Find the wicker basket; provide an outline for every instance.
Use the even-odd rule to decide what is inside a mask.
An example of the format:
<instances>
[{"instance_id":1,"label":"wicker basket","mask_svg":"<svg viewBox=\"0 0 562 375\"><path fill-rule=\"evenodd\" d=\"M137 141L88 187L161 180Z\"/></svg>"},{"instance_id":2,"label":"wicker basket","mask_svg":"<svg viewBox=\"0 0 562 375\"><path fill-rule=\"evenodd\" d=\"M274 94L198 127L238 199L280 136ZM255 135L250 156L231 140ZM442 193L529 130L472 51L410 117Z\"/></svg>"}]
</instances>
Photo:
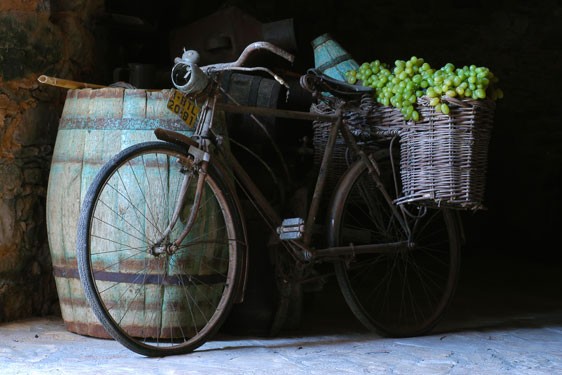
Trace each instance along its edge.
<instances>
[{"instance_id":1,"label":"wicker basket","mask_svg":"<svg viewBox=\"0 0 562 375\"><path fill-rule=\"evenodd\" d=\"M406 125L399 110L389 107L384 107L377 104L370 95L365 95L360 100L354 103L348 103L344 112L344 118L360 147L367 152L372 152L380 148L377 142L386 137L396 135L399 128ZM356 158L347 147L341 135L338 135L334 148L330 167L327 173L326 189L324 197L329 198L330 194L341 176ZM330 122L314 121L313 129L314 163L316 167L320 166L332 123ZM311 111L320 114L335 114L336 103L328 103L321 101L312 105ZM338 101L332 97L331 101Z\"/></svg>"},{"instance_id":2,"label":"wicker basket","mask_svg":"<svg viewBox=\"0 0 562 375\"><path fill-rule=\"evenodd\" d=\"M488 148L493 122L495 103L490 100L477 100L445 98L441 99L450 106L450 114L446 115L435 111L434 107L429 106L429 98L420 98L417 103L420 114L420 121L401 128L401 160L400 165L403 195L395 202L399 204L410 202L421 204L443 206L460 209L483 209Z\"/></svg>"},{"instance_id":3,"label":"wicker basket","mask_svg":"<svg viewBox=\"0 0 562 375\"><path fill-rule=\"evenodd\" d=\"M488 147L492 128L495 103L490 100L459 99L443 97L442 102L448 103L450 110L449 116L442 114L429 105L429 99L424 97L417 100L417 109L420 114L420 120L416 122L406 122L398 109L378 104L370 97L366 96L354 107L349 108L344 114L346 120L357 140L367 153L378 149L377 140L400 135L400 170L402 185L402 196L395 201L398 204L412 203L434 206L445 206L457 209L483 209L487 163ZM327 176L327 189L330 193L340 177L355 158L347 148L340 135L336 142L331 166ZM328 136L330 123L315 122L313 126L314 132L314 159L316 166L320 164ZM312 106L311 110L317 113L328 114L334 113L333 107L321 102Z\"/></svg>"}]
</instances>

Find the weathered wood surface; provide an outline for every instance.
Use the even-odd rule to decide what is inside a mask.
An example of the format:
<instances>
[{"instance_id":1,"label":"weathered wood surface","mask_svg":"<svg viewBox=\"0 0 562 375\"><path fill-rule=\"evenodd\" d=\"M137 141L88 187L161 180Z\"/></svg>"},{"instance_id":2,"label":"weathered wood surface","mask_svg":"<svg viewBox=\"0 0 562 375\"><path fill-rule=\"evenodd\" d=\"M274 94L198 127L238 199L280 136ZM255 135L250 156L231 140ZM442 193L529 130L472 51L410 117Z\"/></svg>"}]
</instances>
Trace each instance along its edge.
<instances>
[{"instance_id":1,"label":"weathered wood surface","mask_svg":"<svg viewBox=\"0 0 562 375\"><path fill-rule=\"evenodd\" d=\"M62 315L67 328L73 332L100 337L108 337L91 311L83 293L78 275L75 250L77 225L81 203L89 186L102 165L122 149L139 142L156 139L152 131L158 127L185 131L185 124L165 107L170 93L166 90L154 92L117 88L104 88L102 89L87 89L69 90L59 125L49 178L47 197L47 224L49 243Z\"/></svg>"}]
</instances>

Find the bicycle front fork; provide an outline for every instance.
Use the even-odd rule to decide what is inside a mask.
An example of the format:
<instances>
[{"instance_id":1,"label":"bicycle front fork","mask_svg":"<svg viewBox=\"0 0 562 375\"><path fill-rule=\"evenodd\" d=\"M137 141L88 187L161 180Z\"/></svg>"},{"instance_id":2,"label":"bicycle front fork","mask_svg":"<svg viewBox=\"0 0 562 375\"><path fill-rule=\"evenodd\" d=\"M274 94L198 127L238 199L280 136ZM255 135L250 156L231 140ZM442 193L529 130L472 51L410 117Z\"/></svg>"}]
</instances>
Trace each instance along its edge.
<instances>
[{"instance_id":1,"label":"bicycle front fork","mask_svg":"<svg viewBox=\"0 0 562 375\"><path fill-rule=\"evenodd\" d=\"M172 217L169 224L160 237L150 249L150 253L155 256L163 254L172 255L177 252L181 244L193 227L198 213L205 184L209 159L209 154L202 151L203 159L198 163L192 162L187 166L182 166L182 171L184 175ZM197 183L193 200L185 226L179 237L174 240L169 239L171 233L178 221L187 201L189 187L195 178L197 178Z\"/></svg>"}]
</instances>

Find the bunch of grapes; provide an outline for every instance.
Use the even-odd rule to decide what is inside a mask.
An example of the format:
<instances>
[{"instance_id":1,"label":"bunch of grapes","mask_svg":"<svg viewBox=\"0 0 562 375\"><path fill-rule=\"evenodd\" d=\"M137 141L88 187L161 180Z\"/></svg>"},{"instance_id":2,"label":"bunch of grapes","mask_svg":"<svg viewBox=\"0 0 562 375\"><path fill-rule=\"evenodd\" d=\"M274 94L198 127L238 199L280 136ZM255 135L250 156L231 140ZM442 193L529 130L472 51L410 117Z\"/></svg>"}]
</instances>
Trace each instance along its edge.
<instances>
[{"instance_id":1,"label":"bunch of grapes","mask_svg":"<svg viewBox=\"0 0 562 375\"><path fill-rule=\"evenodd\" d=\"M415 106L418 98L425 96L429 98L429 103L435 110L449 115L450 109L443 97L479 99L488 98L494 100L503 98L503 92L497 86L498 79L487 67L478 67L474 65L456 68L453 64L449 63L437 70L432 68L423 58L412 56L408 61L396 60L392 68L378 60L361 64L357 70L350 70L345 74L349 84L360 84L374 88L376 101L385 106L391 106L399 109L406 120L419 121L419 114Z\"/></svg>"}]
</instances>

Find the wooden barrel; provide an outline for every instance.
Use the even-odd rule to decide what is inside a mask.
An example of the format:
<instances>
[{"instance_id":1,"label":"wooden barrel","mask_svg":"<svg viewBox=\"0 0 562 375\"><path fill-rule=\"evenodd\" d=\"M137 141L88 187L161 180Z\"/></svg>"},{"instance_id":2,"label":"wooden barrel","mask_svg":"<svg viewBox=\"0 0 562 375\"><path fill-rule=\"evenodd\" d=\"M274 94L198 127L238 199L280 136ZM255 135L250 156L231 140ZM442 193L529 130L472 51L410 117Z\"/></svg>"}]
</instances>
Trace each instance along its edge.
<instances>
[{"instance_id":1,"label":"wooden barrel","mask_svg":"<svg viewBox=\"0 0 562 375\"><path fill-rule=\"evenodd\" d=\"M75 333L98 337L109 337L92 312L83 292L78 273L75 250L77 225L81 203L89 186L99 169L114 155L124 148L142 141L155 140L154 129L158 127L180 131L189 135L185 124L173 113L167 109L169 90L149 92L145 90L114 88L92 89L69 90L67 96L59 125L50 172L47 196L47 228L55 280L63 319L68 330Z\"/></svg>"},{"instance_id":2,"label":"wooden barrel","mask_svg":"<svg viewBox=\"0 0 562 375\"><path fill-rule=\"evenodd\" d=\"M223 88L235 102L243 105L275 108L279 107L281 89L281 85L272 79L239 73L226 72L223 76L221 83ZM228 131L230 137L249 146L250 144L254 147L263 143L267 143L267 148L271 147L263 129L252 120L251 116L247 114L243 114L225 113L226 120L229 124ZM276 127L276 118L272 116L257 116L271 136L275 138L277 130Z\"/></svg>"}]
</instances>

